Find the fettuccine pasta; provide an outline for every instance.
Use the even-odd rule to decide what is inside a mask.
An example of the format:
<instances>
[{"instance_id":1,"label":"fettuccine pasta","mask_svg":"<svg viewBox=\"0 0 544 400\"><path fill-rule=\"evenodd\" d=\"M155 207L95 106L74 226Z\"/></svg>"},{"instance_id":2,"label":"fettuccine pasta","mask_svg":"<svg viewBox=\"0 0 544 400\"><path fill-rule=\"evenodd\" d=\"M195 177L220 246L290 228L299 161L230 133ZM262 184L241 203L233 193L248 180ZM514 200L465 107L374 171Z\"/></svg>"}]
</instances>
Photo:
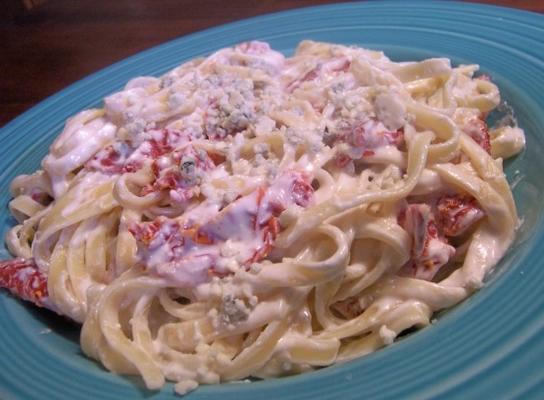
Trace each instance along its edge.
<instances>
[{"instance_id":1,"label":"fettuccine pasta","mask_svg":"<svg viewBox=\"0 0 544 400\"><path fill-rule=\"evenodd\" d=\"M512 124L489 129L485 117L500 104L499 89L473 65L451 66L449 59L436 58L415 62L392 62L381 52L361 48L304 41L289 59L261 42L248 42L181 65L160 78L142 77L131 80L122 91L106 97L103 108L83 111L69 120L35 174L18 176L12 183L10 209L18 223L8 234L5 242L16 259L0 263L0 284L21 297L81 323L81 349L114 373L140 375L149 389L160 389L168 379L181 395L201 384L294 374L360 357L393 342L404 330L428 325L435 312L455 305L480 288L488 271L499 261L513 241L519 219L501 161L522 151L525 143L523 130Z\"/></svg>"}]
</instances>

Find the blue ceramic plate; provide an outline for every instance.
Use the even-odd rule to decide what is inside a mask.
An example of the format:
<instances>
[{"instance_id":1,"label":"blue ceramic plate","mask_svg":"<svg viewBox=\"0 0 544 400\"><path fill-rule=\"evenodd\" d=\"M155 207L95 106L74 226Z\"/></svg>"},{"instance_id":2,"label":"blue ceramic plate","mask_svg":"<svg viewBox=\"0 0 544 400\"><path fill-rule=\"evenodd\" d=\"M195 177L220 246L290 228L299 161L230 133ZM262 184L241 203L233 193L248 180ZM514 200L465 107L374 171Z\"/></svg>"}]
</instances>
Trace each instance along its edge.
<instances>
[{"instance_id":1,"label":"blue ceramic plate","mask_svg":"<svg viewBox=\"0 0 544 400\"><path fill-rule=\"evenodd\" d=\"M310 39L351 44L383 50L394 60L412 60L435 56L449 57L456 63L478 63L498 84L505 99L515 108L520 124L527 134L527 149L514 160L508 162L506 170L511 181L517 173L522 178L514 191L523 222L515 245L489 278L485 287L469 299L440 317L435 324L367 357L345 364L322 369L305 375L251 383L205 386L188 395L186 399L298 399L363 398L367 399L480 398L490 399L523 398L544 398L544 259L542 210L544 183L544 16L510 9L450 2L401 1L335 5L291 11L245 20L183 37L129 58L76 83L20 116L2 129L0 135L1 235L14 223L7 211L9 181L18 174L34 171L68 117L80 110L99 105L103 96L120 89L127 80L138 75L158 75L187 60L251 38L267 41L275 48L289 54L301 39ZM0 399L159 399L174 398L172 384L157 393L146 392L139 379L114 376L83 355L78 344L79 328L58 317L20 302L2 292L0 296ZM0 258L8 258L7 250L0 249Z\"/></svg>"}]
</instances>

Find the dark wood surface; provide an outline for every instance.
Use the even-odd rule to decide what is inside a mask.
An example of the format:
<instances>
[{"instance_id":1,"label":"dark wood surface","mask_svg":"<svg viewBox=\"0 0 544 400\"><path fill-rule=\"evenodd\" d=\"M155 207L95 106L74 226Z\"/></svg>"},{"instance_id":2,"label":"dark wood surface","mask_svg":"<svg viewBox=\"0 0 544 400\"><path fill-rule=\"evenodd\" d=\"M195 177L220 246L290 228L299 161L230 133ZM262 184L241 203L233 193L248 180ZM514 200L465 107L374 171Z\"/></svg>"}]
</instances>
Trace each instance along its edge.
<instances>
[{"instance_id":1,"label":"dark wood surface","mask_svg":"<svg viewBox=\"0 0 544 400\"><path fill-rule=\"evenodd\" d=\"M1 0L0 5L5 8L0 13L0 65L2 73L0 80L0 127L48 96L87 75L135 53L179 36L228 22L276 11L335 2L328 0L151 0L48 0L27 11L11 7L17 0ZM544 0L511 0L483 1L478 2L512 7L544 13Z\"/></svg>"}]
</instances>

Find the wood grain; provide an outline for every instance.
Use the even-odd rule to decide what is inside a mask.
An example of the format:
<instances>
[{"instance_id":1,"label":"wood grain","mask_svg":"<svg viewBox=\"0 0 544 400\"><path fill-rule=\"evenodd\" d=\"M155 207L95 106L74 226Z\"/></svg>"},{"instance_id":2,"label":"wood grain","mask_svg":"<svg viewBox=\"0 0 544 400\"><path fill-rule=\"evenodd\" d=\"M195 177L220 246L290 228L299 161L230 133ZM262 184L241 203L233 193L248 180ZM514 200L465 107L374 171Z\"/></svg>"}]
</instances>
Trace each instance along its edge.
<instances>
[{"instance_id":1,"label":"wood grain","mask_svg":"<svg viewBox=\"0 0 544 400\"><path fill-rule=\"evenodd\" d=\"M3 12L0 18L0 67L2 71L0 82L0 127L48 96L89 74L140 51L180 36L203 29L244 18L293 8L336 2L328 0L256 0L252 1L242 0L117 0L113 1L99 0L49 0L27 11ZM483 1L478 2L519 8L544 13L544 1L515 0Z\"/></svg>"}]
</instances>

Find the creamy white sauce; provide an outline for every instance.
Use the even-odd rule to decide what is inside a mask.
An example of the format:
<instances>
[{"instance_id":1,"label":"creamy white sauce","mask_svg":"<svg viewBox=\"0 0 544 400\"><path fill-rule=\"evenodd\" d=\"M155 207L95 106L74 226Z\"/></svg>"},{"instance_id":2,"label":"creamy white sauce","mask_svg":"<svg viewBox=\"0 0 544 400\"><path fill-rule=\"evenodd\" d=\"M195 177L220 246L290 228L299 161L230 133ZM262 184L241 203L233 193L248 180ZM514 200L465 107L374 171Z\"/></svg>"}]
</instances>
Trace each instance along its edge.
<instances>
[{"instance_id":1,"label":"creamy white sauce","mask_svg":"<svg viewBox=\"0 0 544 400\"><path fill-rule=\"evenodd\" d=\"M108 122L103 118L98 118L70 133L69 144L64 144L64 148L68 147L68 151L60 155L54 155L51 153L44 158L43 165L44 169L53 177L52 181L53 191L56 197L62 196L68 187L65 177L68 173L81 166L93 156L98 151L114 138L117 129L114 124Z\"/></svg>"},{"instance_id":2,"label":"creamy white sauce","mask_svg":"<svg viewBox=\"0 0 544 400\"><path fill-rule=\"evenodd\" d=\"M219 212L209 213L217 210L217 205L201 203L198 207L185 213L181 224L169 223L162 225L156 237L146 250L145 262L149 271L172 280L177 285L193 287L208 280L208 270L213 267L220 273L229 272L241 263L249 263L256 252L262 251L268 244L267 234L268 224L275 218L274 213L279 214L299 200L292 190L293 185L302 180L299 172L287 172L278 178L270 187L257 190L235 201ZM191 225L191 221L196 223L199 234L206 238L203 243L182 233L184 225ZM164 239L173 235L179 236L182 243L174 248L171 239ZM231 250L235 249L235 254L229 254L225 247L227 243Z\"/></svg>"}]
</instances>

